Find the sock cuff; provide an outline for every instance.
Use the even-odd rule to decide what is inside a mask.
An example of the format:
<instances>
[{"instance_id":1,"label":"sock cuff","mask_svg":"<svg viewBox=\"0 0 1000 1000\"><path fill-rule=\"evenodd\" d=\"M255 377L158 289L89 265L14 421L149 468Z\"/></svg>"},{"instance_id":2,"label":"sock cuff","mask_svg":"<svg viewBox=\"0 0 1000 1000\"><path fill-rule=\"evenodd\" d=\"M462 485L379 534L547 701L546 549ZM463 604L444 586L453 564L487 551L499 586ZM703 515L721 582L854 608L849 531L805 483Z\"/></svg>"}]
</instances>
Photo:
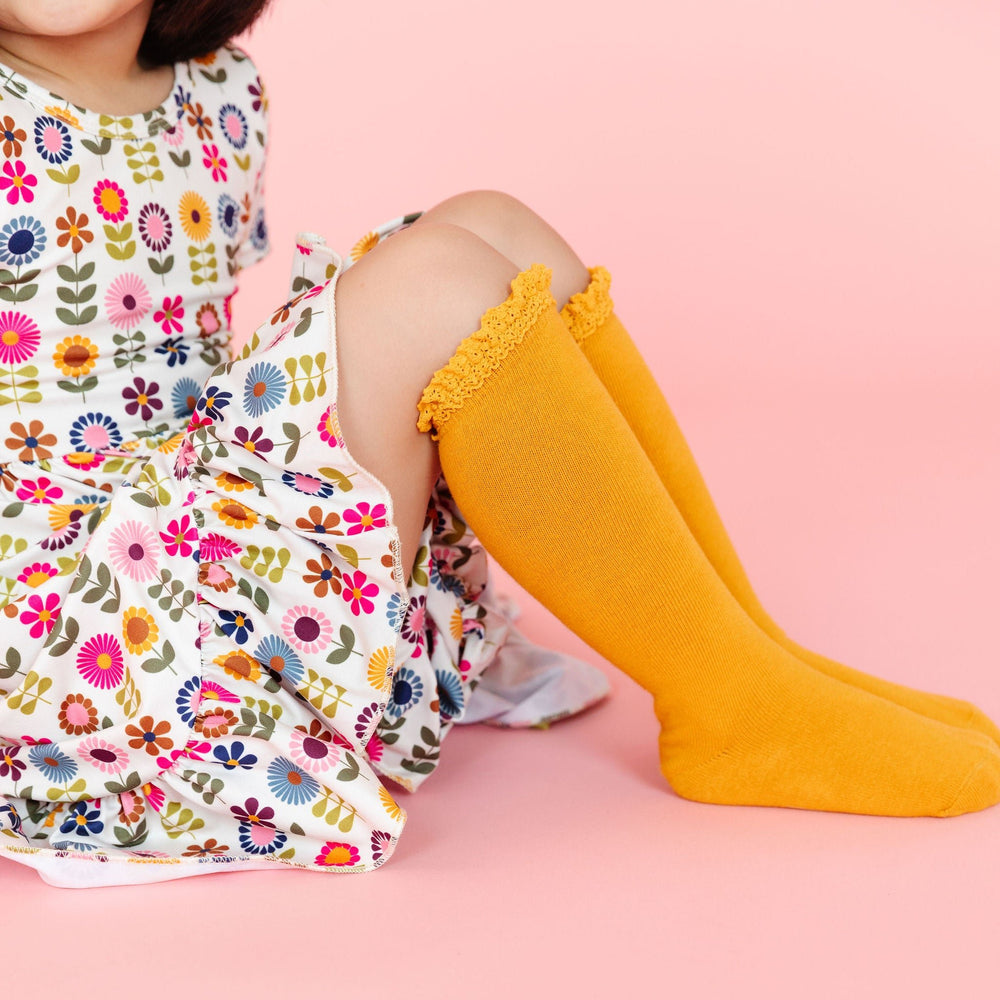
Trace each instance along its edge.
<instances>
[{"instance_id":1,"label":"sock cuff","mask_svg":"<svg viewBox=\"0 0 1000 1000\"><path fill-rule=\"evenodd\" d=\"M608 270L601 266L589 268L590 281L586 289L572 296L560 312L575 339L579 343L598 329L613 311L613 302L610 295L611 276Z\"/></svg>"},{"instance_id":2,"label":"sock cuff","mask_svg":"<svg viewBox=\"0 0 1000 1000\"><path fill-rule=\"evenodd\" d=\"M417 406L419 414L416 428L422 432L430 431L432 440L438 440L440 428L454 412L460 408L465 399L483 384L492 372L498 369L507 355L525 336L544 311L556 305L550 289L552 272L547 266L536 263L518 273L511 283L511 290L506 300L483 313L478 330L461 341L449 361L435 372L422 394Z\"/></svg>"}]
</instances>

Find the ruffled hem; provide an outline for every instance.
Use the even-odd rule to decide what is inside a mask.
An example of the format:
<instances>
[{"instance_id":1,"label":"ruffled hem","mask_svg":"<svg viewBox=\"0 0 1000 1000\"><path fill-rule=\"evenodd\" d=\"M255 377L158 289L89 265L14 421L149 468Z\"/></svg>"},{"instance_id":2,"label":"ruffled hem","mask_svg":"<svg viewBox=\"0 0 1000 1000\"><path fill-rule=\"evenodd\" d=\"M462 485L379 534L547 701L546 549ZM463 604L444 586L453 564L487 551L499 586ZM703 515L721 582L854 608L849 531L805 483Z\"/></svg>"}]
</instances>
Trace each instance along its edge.
<instances>
[{"instance_id":1,"label":"ruffled hem","mask_svg":"<svg viewBox=\"0 0 1000 1000\"><path fill-rule=\"evenodd\" d=\"M511 283L511 292L505 301L487 310L482 317L479 330L463 339L448 362L433 375L417 405L419 413L417 429L423 432L430 431L432 440L438 440L440 429L453 413L461 407L465 399L483 385L487 378L501 366L506 355L522 340L544 310L554 303L550 288L552 272L546 265L534 264L518 274Z\"/></svg>"},{"instance_id":2,"label":"ruffled hem","mask_svg":"<svg viewBox=\"0 0 1000 1000\"><path fill-rule=\"evenodd\" d=\"M601 266L588 268L590 276L590 282L584 291L574 294L562 309L560 313L577 342L581 342L597 330L606 320L613 310L613 302L610 295L611 276L608 270Z\"/></svg>"}]
</instances>

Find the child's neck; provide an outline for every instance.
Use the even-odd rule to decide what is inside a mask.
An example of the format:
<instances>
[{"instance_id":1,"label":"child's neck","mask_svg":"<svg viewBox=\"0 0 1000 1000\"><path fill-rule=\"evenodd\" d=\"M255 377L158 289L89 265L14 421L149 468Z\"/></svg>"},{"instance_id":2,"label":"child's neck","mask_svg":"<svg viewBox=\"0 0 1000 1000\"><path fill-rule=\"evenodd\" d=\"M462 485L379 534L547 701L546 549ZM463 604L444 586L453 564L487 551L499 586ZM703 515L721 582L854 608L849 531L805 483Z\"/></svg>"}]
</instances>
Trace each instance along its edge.
<instances>
[{"instance_id":1,"label":"child's neck","mask_svg":"<svg viewBox=\"0 0 1000 1000\"><path fill-rule=\"evenodd\" d=\"M28 79L45 87L72 103L88 109L113 115L136 113L156 108L168 98L173 86L173 66L146 67L138 59L138 51L148 18L148 6L140 5L113 22L85 33L63 36L20 34L0 28L0 60Z\"/></svg>"}]
</instances>

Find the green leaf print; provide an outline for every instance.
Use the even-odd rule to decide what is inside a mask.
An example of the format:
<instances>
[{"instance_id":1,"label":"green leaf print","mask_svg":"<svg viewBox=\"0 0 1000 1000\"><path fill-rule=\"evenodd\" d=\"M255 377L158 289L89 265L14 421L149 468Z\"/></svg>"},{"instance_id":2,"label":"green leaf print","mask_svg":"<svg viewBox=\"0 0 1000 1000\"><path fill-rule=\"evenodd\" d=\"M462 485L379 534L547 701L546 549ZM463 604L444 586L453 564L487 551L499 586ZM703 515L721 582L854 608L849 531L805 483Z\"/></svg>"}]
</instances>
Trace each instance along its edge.
<instances>
[{"instance_id":1,"label":"green leaf print","mask_svg":"<svg viewBox=\"0 0 1000 1000\"><path fill-rule=\"evenodd\" d=\"M19 413L21 404L38 403L43 399L38 389L38 368L33 365L27 365L16 369L12 366L8 369L0 373L0 404L14 403Z\"/></svg>"},{"instance_id":2,"label":"green leaf print","mask_svg":"<svg viewBox=\"0 0 1000 1000\"><path fill-rule=\"evenodd\" d=\"M13 647L9 647L0 666L0 679L8 679L20 672L21 666L21 656L19 651Z\"/></svg>"},{"instance_id":3,"label":"green leaf print","mask_svg":"<svg viewBox=\"0 0 1000 1000\"><path fill-rule=\"evenodd\" d=\"M136 716L141 706L141 695L127 666L125 666L122 683L115 696L116 703L123 708L127 718L131 719Z\"/></svg>"},{"instance_id":4,"label":"green leaf print","mask_svg":"<svg viewBox=\"0 0 1000 1000\"><path fill-rule=\"evenodd\" d=\"M164 179L163 173L160 169L160 161L156 153L156 146L154 142L148 141L141 146L136 146L126 143L123 148L126 158L127 165L133 170L133 180L140 184L148 182L152 188L154 182L158 182Z\"/></svg>"},{"instance_id":5,"label":"green leaf print","mask_svg":"<svg viewBox=\"0 0 1000 1000\"><path fill-rule=\"evenodd\" d=\"M119 226L104 224L103 229L108 242L104 245L108 253L114 260L127 260L134 255L136 248L136 242L130 239L133 229L132 223L124 223Z\"/></svg>"},{"instance_id":6,"label":"green leaf print","mask_svg":"<svg viewBox=\"0 0 1000 1000\"><path fill-rule=\"evenodd\" d=\"M190 259L190 268L192 272L192 283L196 285L204 283L212 283L218 281L217 260L215 254L216 250L214 242L209 242L204 247L192 246L187 247Z\"/></svg>"},{"instance_id":7,"label":"green leaf print","mask_svg":"<svg viewBox=\"0 0 1000 1000\"><path fill-rule=\"evenodd\" d=\"M6 698L6 706L10 709L19 710L22 714L31 715L39 703L52 704L42 696L51 688L54 682L52 678L43 676L33 670L28 672L23 682L17 690Z\"/></svg>"},{"instance_id":8,"label":"green leaf print","mask_svg":"<svg viewBox=\"0 0 1000 1000\"><path fill-rule=\"evenodd\" d=\"M284 366L290 378L291 388L288 399L289 405L297 405L303 401L308 402L327 393L326 375L329 369L326 368L326 352L319 352L315 355L304 355L297 358L287 358ZM305 383L301 389L298 383Z\"/></svg>"},{"instance_id":9,"label":"green leaf print","mask_svg":"<svg viewBox=\"0 0 1000 1000\"><path fill-rule=\"evenodd\" d=\"M363 654L355 649L356 641L356 637L354 631L347 624L342 624L339 633L341 645L330 652L326 658L326 662L335 665L344 662L353 652L362 657Z\"/></svg>"},{"instance_id":10,"label":"green leaf print","mask_svg":"<svg viewBox=\"0 0 1000 1000\"><path fill-rule=\"evenodd\" d=\"M46 172L50 179L57 183L62 184L68 187L77 181L80 175L80 168L79 164L74 163L64 170L52 168L47 168Z\"/></svg>"},{"instance_id":11,"label":"green leaf print","mask_svg":"<svg viewBox=\"0 0 1000 1000\"><path fill-rule=\"evenodd\" d=\"M247 545L245 552L240 561L244 569L251 570L256 576L265 577L272 583L280 582L291 557L290 550L283 548L276 549L268 545L262 549L255 545ZM277 560L277 564L272 566Z\"/></svg>"},{"instance_id":12,"label":"green leaf print","mask_svg":"<svg viewBox=\"0 0 1000 1000\"><path fill-rule=\"evenodd\" d=\"M353 488L353 484L349 475L331 467L320 467L317 471L326 479L336 484L339 489L344 492L350 492Z\"/></svg>"},{"instance_id":13,"label":"green leaf print","mask_svg":"<svg viewBox=\"0 0 1000 1000\"><path fill-rule=\"evenodd\" d=\"M159 818L169 838L175 839L186 833L192 834L197 830L204 827L204 820L195 816L194 811L178 802L168 802L160 814Z\"/></svg>"}]
</instances>

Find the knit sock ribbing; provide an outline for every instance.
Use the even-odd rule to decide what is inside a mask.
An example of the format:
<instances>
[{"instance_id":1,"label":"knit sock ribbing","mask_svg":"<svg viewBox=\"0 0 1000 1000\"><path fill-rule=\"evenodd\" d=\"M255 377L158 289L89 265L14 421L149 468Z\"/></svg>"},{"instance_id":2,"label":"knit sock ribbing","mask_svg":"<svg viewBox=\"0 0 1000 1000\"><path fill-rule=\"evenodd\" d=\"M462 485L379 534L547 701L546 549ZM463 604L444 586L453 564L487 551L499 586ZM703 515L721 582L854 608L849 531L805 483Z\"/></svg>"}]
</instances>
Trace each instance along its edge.
<instances>
[{"instance_id":1,"label":"knit sock ribbing","mask_svg":"<svg viewBox=\"0 0 1000 1000\"><path fill-rule=\"evenodd\" d=\"M983 808L1000 800L1000 754L984 736L939 723L807 667L766 635L732 596L699 546L634 433L566 328L548 288L549 270L536 264L516 277L508 300L484 314L482 328L460 343L452 360L476 385L471 391L454 377L452 361L434 374L418 405L421 429L434 429L445 479L466 520L499 564L581 638L652 693L661 728L660 761L664 775L681 796L706 802L766 805L888 815L951 815Z\"/></svg>"}]
</instances>

